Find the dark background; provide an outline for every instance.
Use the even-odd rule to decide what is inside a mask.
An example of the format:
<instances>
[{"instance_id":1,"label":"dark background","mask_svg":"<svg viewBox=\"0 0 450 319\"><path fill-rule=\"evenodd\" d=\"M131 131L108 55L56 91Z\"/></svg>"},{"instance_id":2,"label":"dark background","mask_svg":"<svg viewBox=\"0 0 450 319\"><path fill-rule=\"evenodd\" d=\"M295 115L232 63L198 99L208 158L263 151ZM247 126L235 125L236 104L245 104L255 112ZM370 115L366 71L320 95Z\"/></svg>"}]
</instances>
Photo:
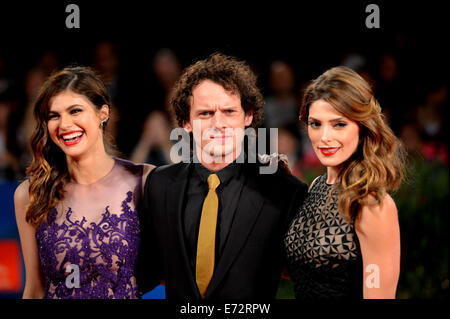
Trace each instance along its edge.
<instances>
[{"instance_id":1,"label":"dark background","mask_svg":"<svg viewBox=\"0 0 450 319\"><path fill-rule=\"evenodd\" d=\"M443 50L448 26L444 2L377 1L381 14L381 29L368 29L365 25L365 8L371 1L254 1L222 1L209 2L189 1L171 2L153 1L25 1L3 2L0 10L1 44L6 56L16 72L24 71L35 63L39 54L48 49L55 50L64 64L69 62L91 63L92 47L101 40L110 40L116 44L127 74L137 80L145 79L149 69L148 60L158 48L169 47L179 54L181 60L186 65L217 50L240 57L254 64L262 70L264 65L277 58L282 58L293 64L303 79L311 79L328 67L336 65L347 52L355 51L374 57L387 50L407 50L404 55L405 63L415 63L414 68L408 71L417 78L417 84L421 82L420 77L436 76L437 70L442 70L446 56ZM69 14L64 11L69 3L78 3L81 13L81 29L67 29L64 20ZM395 41L399 34L404 40Z\"/></svg>"},{"instance_id":2,"label":"dark background","mask_svg":"<svg viewBox=\"0 0 450 319\"><path fill-rule=\"evenodd\" d=\"M44 52L54 51L62 66L70 64L92 65L94 48L100 41L109 41L114 44L120 59L120 90L119 103L126 111L123 115L124 122L118 143L122 152L128 154L138 139L145 116L155 107L154 99L159 94L152 68L152 58L160 48L169 48L174 51L184 67L217 51L232 55L247 61L259 76L260 86L264 95L269 94L268 73L270 64L275 60L284 60L293 67L299 86L316 77L329 68L340 64L347 55L355 52L365 57L367 70L376 80L381 57L387 53L394 54L398 62L400 90L392 92L399 103L389 107L403 114L418 105L424 103L426 94L438 86L446 85L448 91L448 52L445 47L449 39L448 14L442 1L266 1L184 1L180 2L136 1L75 1L3 1L0 5L0 52L5 63L4 74L13 79L19 96L27 72L34 67ZM410 178L394 198L398 206L402 236L402 268L398 294L399 298L448 298L448 159L441 161L421 155L411 162ZM365 24L366 6L375 2L380 8L381 29L368 29ZM79 5L81 16L80 29L66 29L66 6L71 3ZM441 116L448 119L448 100ZM448 133L440 140L448 144Z\"/></svg>"}]
</instances>

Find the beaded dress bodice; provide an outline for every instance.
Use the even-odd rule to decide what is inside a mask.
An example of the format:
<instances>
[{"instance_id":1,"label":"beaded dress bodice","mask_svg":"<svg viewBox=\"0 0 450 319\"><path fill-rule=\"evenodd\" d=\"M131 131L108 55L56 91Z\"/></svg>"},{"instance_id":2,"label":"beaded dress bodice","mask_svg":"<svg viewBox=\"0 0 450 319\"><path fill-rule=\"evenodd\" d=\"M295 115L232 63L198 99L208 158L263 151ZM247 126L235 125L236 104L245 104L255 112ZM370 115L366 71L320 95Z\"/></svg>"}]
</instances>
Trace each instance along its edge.
<instances>
[{"instance_id":1,"label":"beaded dress bodice","mask_svg":"<svg viewBox=\"0 0 450 319\"><path fill-rule=\"evenodd\" d=\"M139 298L140 293L136 283L135 273L140 242L138 215L136 209L138 198L141 193L143 166L121 159L115 158L114 166L108 174L92 184L84 185L71 182L65 186L65 197L50 213L46 222L41 223L36 230L36 236L43 275L45 280L45 298Z\"/></svg>"}]
</instances>

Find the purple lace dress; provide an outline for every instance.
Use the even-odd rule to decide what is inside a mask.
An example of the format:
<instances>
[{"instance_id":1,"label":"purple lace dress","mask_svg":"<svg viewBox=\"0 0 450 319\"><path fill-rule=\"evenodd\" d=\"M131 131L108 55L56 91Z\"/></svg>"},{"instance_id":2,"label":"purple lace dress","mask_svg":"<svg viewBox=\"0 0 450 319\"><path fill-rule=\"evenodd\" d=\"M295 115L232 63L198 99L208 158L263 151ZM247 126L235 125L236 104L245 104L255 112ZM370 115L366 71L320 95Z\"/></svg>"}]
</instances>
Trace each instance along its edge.
<instances>
[{"instance_id":1,"label":"purple lace dress","mask_svg":"<svg viewBox=\"0 0 450 319\"><path fill-rule=\"evenodd\" d=\"M135 278L140 241L138 216L135 205L141 193L143 166L124 160L116 158L114 166L108 174L92 184L86 185L71 183L66 186L65 198L52 210L47 222L40 224L36 230L39 255L45 280L45 298L139 298L141 294L137 286Z\"/></svg>"}]
</instances>

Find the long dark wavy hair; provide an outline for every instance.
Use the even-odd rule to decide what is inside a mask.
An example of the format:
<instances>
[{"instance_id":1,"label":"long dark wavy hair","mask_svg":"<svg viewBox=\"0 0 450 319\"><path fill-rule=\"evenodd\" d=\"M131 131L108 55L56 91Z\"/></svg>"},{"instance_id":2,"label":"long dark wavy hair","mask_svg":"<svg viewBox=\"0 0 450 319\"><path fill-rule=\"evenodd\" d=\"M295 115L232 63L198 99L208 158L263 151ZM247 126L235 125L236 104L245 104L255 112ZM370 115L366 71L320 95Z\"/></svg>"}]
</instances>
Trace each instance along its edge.
<instances>
[{"instance_id":1,"label":"long dark wavy hair","mask_svg":"<svg viewBox=\"0 0 450 319\"><path fill-rule=\"evenodd\" d=\"M64 198L64 187L70 180L65 153L53 142L49 135L48 128L48 116L51 99L58 94L64 91L70 91L85 96L98 110L104 105L108 105L111 112L111 99L104 84L94 70L88 67L78 66L65 68L51 75L42 86L34 104L34 114L37 124L31 138L31 145L33 160L26 172L30 180L29 192L30 200L26 215L26 221L35 226L46 220L48 215L53 207ZM115 148L109 136L105 135L106 121L103 126L103 139L107 154L115 155Z\"/></svg>"},{"instance_id":2,"label":"long dark wavy hair","mask_svg":"<svg viewBox=\"0 0 450 319\"><path fill-rule=\"evenodd\" d=\"M349 68L340 66L329 69L311 83L304 92L300 114L300 120L308 124L309 110L312 103L318 100L323 100L329 103L338 111L348 118L356 122L360 128L359 144L355 152L341 167L335 185L338 192L338 208L342 216L349 221L354 220L361 205L381 203L387 191L396 190L400 185L405 173L406 153L402 144L386 123L379 104L375 98L369 84L358 74ZM368 202L371 194L375 200Z\"/></svg>"}]
</instances>

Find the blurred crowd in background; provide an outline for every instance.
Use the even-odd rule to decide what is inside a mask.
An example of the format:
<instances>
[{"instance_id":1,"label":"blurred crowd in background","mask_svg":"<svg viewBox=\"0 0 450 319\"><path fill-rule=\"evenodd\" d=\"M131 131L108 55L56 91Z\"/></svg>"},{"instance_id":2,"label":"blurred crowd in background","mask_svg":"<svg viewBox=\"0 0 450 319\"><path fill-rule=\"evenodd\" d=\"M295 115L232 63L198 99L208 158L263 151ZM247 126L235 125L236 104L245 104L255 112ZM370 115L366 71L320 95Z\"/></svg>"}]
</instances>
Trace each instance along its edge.
<instances>
[{"instance_id":1,"label":"blurred crowd in background","mask_svg":"<svg viewBox=\"0 0 450 319\"><path fill-rule=\"evenodd\" d=\"M414 79L405 70L413 66L403 63L403 56L407 50L399 51L394 50L370 57L356 52L348 52L339 63L355 70L371 84L387 120L394 132L403 142L410 154L408 178L398 193L393 195L398 204L402 237L402 270L398 293L398 298L428 298L448 296L448 197L448 124L448 83L438 78L422 79L421 91L412 93ZM102 41L94 45L89 65L96 69L102 77L113 100L112 115L108 125L108 132L115 140L122 157L137 162L151 163L158 166L171 163L170 150L173 142L168 137L175 123L168 101L172 87L186 66L180 58L181 53L169 48L161 48L151 57L152 73L148 75L144 100L129 102L128 95L133 93L129 90L131 78L123 76L123 62L114 42ZM10 67L0 47L0 190L1 202L0 255L2 259L6 258L6 247L2 251L1 241L13 240L18 245L12 198L15 187L26 177L25 171L32 159L30 151L30 137L34 129L33 102L42 84L51 73L65 66L56 52L45 49L32 66L24 72L18 72ZM257 72L266 103L264 111L264 128L278 128L278 152L286 154L293 174L309 183L324 170L311 147L304 127L298 119L303 90L312 78L307 78L293 61L279 59L263 65L248 61ZM0 292L13 294L18 292L7 288L5 266L0 265ZM290 297L289 292L282 291L279 298ZM326 70L318 69L315 77ZM19 277L24 275L19 269Z\"/></svg>"},{"instance_id":2,"label":"blurred crowd in background","mask_svg":"<svg viewBox=\"0 0 450 319\"><path fill-rule=\"evenodd\" d=\"M121 87L125 79L121 79L121 61L113 42L100 42L94 47L91 66L101 75L114 102L112 109L112 117L108 124L108 133L113 137L122 156L134 161L162 165L171 163L169 152L171 145L169 134L175 123L169 103L169 97L171 89L184 67L174 51L168 48L163 48L157 51L152 60L153 77L146 93L146 100L139 103L128 104ZM343 58L340 64L355 70L371 84L385 116L394 132L403 142L412 155L448 165L448 127L445 123L448 112L448 84L438 79L424 79L425 86L420 98L412 99L410 82L415 80L403 78L401 59L393 52L388 52L371 61L361 54L349 53ZM31 160L30 145L30 137L35 126L33 115L33 102L42 84L51 73L63 67L55 52L46 51L40 56L35 65L23 74L18 74L10 70L0 51L0 180L21 180L25 175L25 171ZM300 178L309 170L320 166L309 144L305 129L298 119L303 90L311 79L302 78L301 70L297 70L288 61L276 60L265 66L257 66L257 72L268 75L260 82L266 84L263 90L265 97L264 121L263 128L278 128L278 151L288 155L293 174ZM263 67L268 67L264 72L259 71Z\"/></svg>"}]
</instances>

